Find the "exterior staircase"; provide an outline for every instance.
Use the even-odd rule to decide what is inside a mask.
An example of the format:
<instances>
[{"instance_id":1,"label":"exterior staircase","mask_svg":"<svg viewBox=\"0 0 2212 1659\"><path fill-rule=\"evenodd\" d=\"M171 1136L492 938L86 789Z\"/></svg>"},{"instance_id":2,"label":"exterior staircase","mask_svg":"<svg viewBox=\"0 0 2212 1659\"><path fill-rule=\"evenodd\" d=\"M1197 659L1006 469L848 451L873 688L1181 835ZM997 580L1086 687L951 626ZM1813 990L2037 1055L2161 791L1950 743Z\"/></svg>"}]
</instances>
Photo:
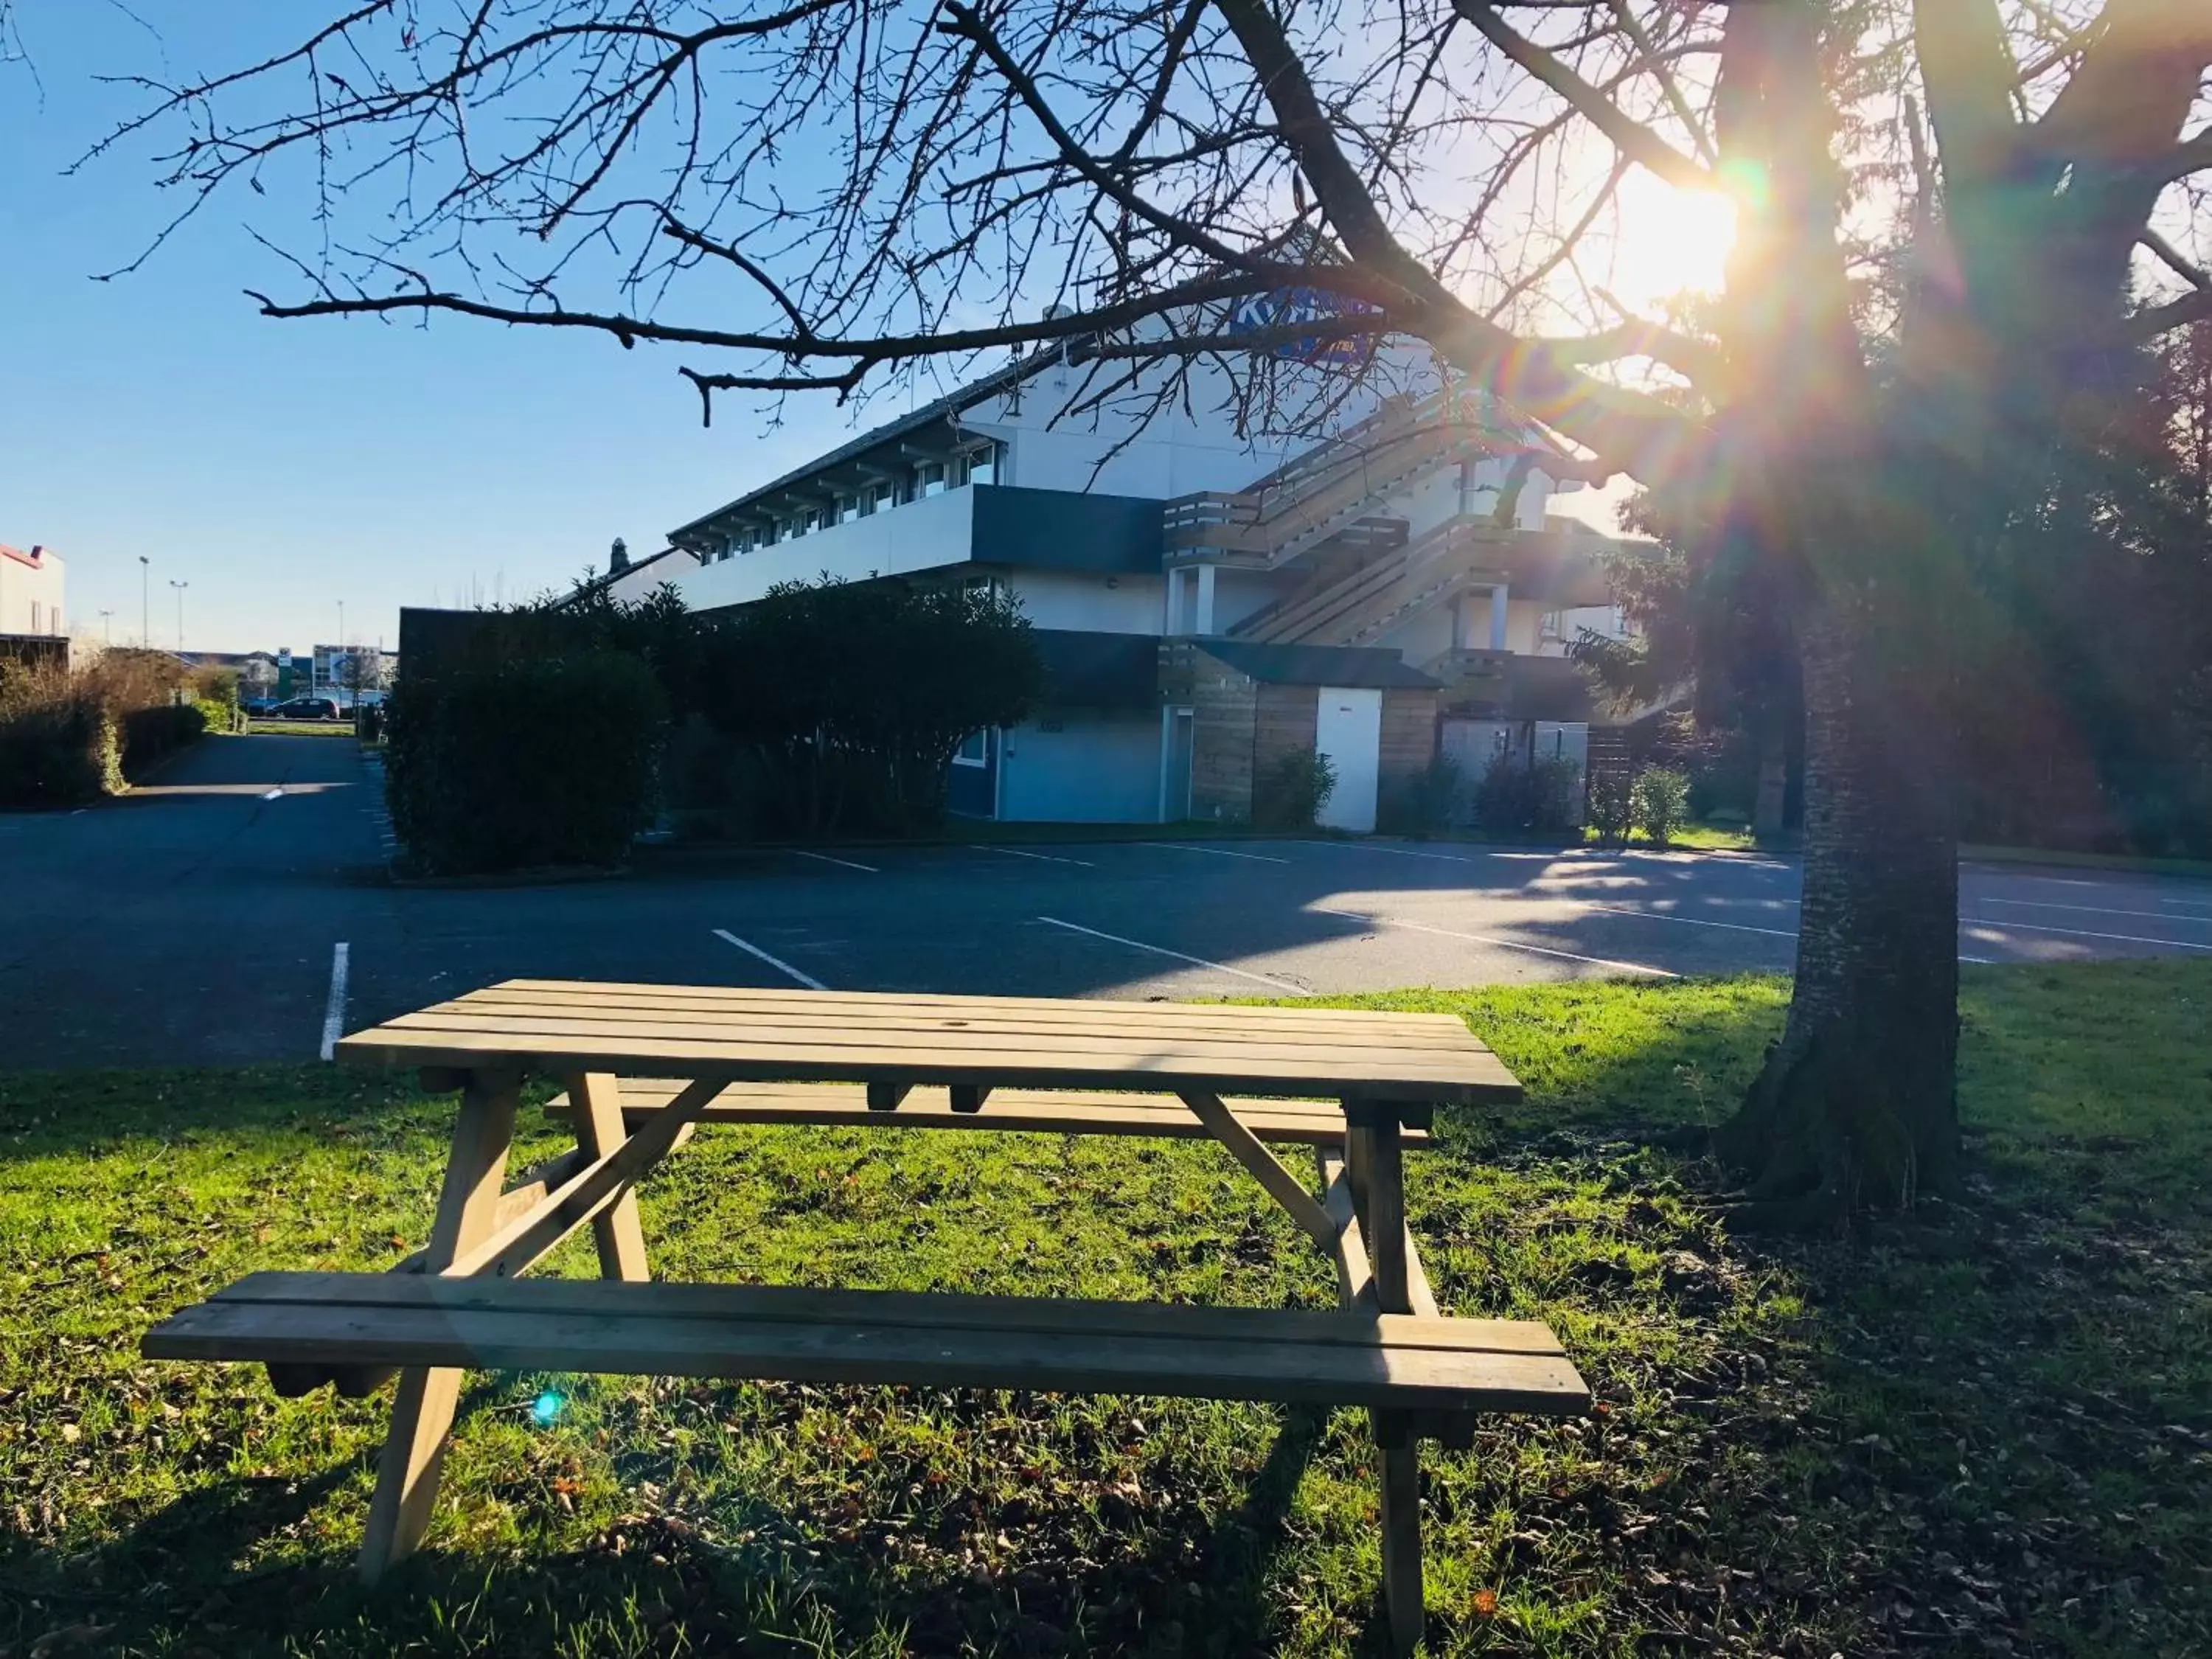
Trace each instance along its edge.
<instances>
[{"instance_id":1,"label":"exterior staircase","mask_svg":"<svg viewBox=\"0 0 2212 1659\"><path fill-rule=\"evenodd\" d=\"M1468 589L1510 580L1509 569L1526 534L1484 517L1460 516L1444 521L1423 536L1344 571L1324 571L1291 595L1244 618L1230 630L1231 635L1272 642L1352 646L1369 644L1416 613Z\"/></svg>"},{"instance_id":2,"label":"exterior staircase","mask_svg":"<svg viewBox=\"0 0 2212 1659\"><path fill-rule=\"evenodd\" d=\"M1470 393L1440 393L1423 400L1390 399L1381 410L1241 492L1203 492L1168 501L1163 517L1168 568L1191 562L1224 562L1245 568L1275 569L1313 550L1358 543L1376 522L1371 508L1443 467L1494 453L1501 443L1496 418Z\"/></svg>"}]
</instances>

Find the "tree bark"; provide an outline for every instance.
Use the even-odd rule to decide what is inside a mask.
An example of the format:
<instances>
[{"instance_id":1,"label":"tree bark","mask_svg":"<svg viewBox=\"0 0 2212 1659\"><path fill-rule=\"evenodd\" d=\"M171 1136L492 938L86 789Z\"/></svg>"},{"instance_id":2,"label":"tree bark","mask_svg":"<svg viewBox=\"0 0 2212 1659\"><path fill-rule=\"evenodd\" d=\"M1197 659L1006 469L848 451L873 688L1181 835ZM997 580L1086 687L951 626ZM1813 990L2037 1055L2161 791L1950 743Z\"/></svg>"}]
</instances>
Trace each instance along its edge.
<instances>
[{"instance_id":1,"label":"tree bark","mask_svg":"<svg viewBox=\"0 0 2212 1659\"><path fill-rule=\"evenodd\" d=\"M1898 644L1907 631L1863 590L1821 600L1800 623L1806 714L1804 868L1795 988L1786 1025L1737 1115L1721 1129L1717 1151L1749 1176L1749 1194L1777 1222L1816 1224L1862 1207L1904 1207L1923 1194L1948 1192L1957 1181L1957 884L1954 738L1947 665L1931 629L1911 629L1912 652Z\"/></svg>"}]
</instances>

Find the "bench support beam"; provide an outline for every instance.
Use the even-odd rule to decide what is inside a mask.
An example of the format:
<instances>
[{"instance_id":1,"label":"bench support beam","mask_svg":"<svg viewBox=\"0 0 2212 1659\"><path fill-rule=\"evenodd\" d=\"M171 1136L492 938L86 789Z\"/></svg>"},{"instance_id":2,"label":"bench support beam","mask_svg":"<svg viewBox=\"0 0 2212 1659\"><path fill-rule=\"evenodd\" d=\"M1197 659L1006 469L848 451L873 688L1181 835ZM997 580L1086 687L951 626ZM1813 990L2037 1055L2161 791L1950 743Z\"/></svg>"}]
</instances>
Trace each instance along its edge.
<instances>
[{"instance_id":1,"label":"bench support beam","mask_svg":"<svg viewBox=\"0 0 2212 1659\"><path fill-rule=\"evenodd\" d=\"M586 1166L533 1210L501 1226L454 1257L444 1273L452 1277L516 1277L574 1231L612 1206L672 1150L684 1129L725 1085L723 1080L710 1079L691 1084L663 1112L609 1152Z\"/></svg>"},{"instance_id":2,"label":"bench support beam","mask_svg":"<svg viewBox=\"0 0 2212 1659\"><path fill-rule=\"evenodd\" d=\"M605 1073L572 1076L568 1084L580 1151L586 1161L607 1158L628 1139L617 1078ZM651 1277L634 1185L592 1221L603 1278L643 1283Z\"/></svg>"},{"instance_id":3,"label":"bench support beam","mask_svg":"<svg viewBox=\"0 0 2212 1659\"><path fill-rule=\"evenodd\" d=\"M371 1584L417 1547L432 1516L445 1447L459 1397L463 1372L444 1368L402 1371L359 1559L362 1577ZM440 1272L494 1231L520 1097L520 1078L508 1072L473 1073L465 1086L424 1266Z\"/></svg>"},{"instance_id":4,"label":"bench support beam","mask_svg":"<svg viewBox=\"0 0 2212 1659\"><path fill-rule=\"evenodd\" d=\"M1339 1231L1314 1198L1216 1095L1191 1091L1182 1097L1201 1121L1324 1251L1334 1254Z\"/></svg>"},{"instance_id":5,"label":"bench support beam","mask_svg":"<svg viewBox=\"0 0 2212 1659\"><path fill-rule=\"evenodd\" d=\"M1378 1309L1388 1315L1416 1312L1412 1280L1417 1272L1405 1219L1401 1149L1395 1117L1370 1109L1355 1114L1349 1109L1346 1148L1349 1178L1354 1192L1365 1188L1358 1215L1371 1261L1372 1284ZM1411 1654L1426 1629L1419 1534L1418 1443L1405 1413L1377 1411L1371 1414L1380 1468L1379 1500L1384 1604L1392 1644L1399 1653ZM1436 1306L1424 1279L1420 1288L1427 1313Z\"/></svg>"}]
</instances>

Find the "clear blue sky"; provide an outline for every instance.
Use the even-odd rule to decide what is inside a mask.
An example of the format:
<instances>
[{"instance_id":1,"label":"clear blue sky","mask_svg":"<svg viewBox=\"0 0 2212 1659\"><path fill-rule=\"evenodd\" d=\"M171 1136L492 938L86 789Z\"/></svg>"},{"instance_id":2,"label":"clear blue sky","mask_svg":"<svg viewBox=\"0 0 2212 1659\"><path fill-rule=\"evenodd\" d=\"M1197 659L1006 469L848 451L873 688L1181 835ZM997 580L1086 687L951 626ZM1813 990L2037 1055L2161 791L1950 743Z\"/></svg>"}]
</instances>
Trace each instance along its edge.
<instances>
[{"instance_id":1,"label":"clear blue sky","mask_svg":"<svg viewBox=\"0 0 2212 1659\"><path fill-rule=\"evenodd\" d=\"M96 639L106 609L118 642L141 630L141 555L149 557L155 642L176 640L173 580L185 580L185 640L194 649L305 648L336 638L340 600L352 639L394 642L400 605L523 597L603 563L617 534L638 554L660 547L659 534L840 439L854 420L826 398L791 406L780 428L728 402L706 432L675 352L450 318L419 328L360 319L265 320L240 289L299 293L283 265L247 236L246 215L295 244L305 228L298 199L223 198L137 274L102 283L90 278L131 258L177 204L155 189L143 151L59 176L88 144L140 106L141 93L94 83L95 74L208 71L233 66L276 29L301 29L316 7L265 7L242 0L145 0L133 9L161 31L158 40L106 0L21 0L22 32L44 94L19 64L0 67L0 542L48 544L67 559L70 623ZM888 397L864 416L873 422L895 412Z\"/></svg>"}]
</instances>

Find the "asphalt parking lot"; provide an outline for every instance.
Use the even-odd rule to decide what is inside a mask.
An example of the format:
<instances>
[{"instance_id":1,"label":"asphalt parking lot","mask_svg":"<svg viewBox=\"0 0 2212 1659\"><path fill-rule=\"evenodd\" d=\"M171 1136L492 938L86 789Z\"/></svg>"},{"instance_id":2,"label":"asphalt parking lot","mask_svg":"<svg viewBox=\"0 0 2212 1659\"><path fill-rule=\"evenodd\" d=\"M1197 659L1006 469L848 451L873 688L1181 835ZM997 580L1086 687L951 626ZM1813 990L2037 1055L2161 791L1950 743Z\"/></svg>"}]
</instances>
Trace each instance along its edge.
<instances>
[{"instance_id":1,"label":"asphalt parking lot","mask_svg":"<svg viewBox=\"0 0 2212 1659\"><path fill-rule=\"evenodd\" d=\"M1127 998L1319 993L1602 975L1649 977L1788 969L1794 947L1798 872L1791 860L1732 855L1565 853L1385 842L1188 841L651 853L627 878L564 885L488 888L394 887L383 874L387 831L371 775L344 738L267 736L208 740L124 800L75 814L0 815L0 1069L310 1060L330 1036L508 976ZM2212 951L2212 883L1972 866L1962 872L1961 957L2021 962Z\"/></svg>"}]
</instances>

